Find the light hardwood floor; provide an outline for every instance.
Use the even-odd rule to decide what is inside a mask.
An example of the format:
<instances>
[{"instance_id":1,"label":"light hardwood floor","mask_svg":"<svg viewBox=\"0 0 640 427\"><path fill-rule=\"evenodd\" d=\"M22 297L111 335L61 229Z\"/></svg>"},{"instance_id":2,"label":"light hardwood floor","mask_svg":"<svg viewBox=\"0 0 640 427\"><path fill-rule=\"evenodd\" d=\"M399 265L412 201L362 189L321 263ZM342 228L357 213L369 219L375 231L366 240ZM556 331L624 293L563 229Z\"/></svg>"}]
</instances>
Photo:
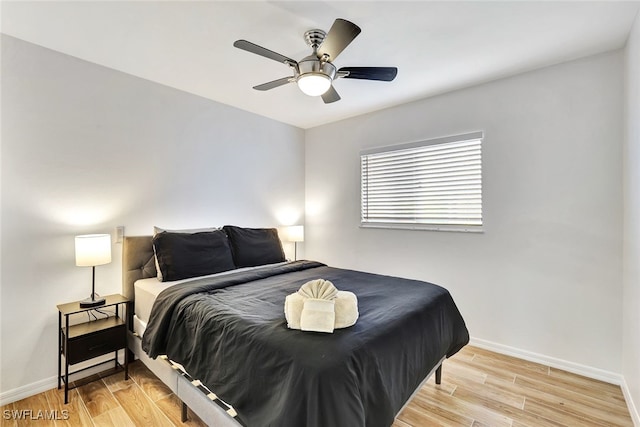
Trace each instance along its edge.
<instances>
[{"instance_id":1,"label":"light hardwood floor","mask_svg":"<svg viewBox=\"0 0 640 427\"><path fill-rule=\"evenodd\" d=\"M509 426L513 427L578 426L633 426L620 387L522 360L468 346L444 363L442 384L437 386L431 378L420 390L398 417L392 427L453 426ZM180 426L180 401L142 363L134 362L130 367L130 380L124 381L122 373L103 377L99 380L81 385L70 392L70 404L63 405L63 393L54 389L0 408L2 426L160 426ZM4 420L5 410L13 411L30 409L35 418L39 410L56 411L61 419L63 410L68 410L69 420ZM190 411L187 426L204 426L202 422Z\"/></svg>"}]
</instances>

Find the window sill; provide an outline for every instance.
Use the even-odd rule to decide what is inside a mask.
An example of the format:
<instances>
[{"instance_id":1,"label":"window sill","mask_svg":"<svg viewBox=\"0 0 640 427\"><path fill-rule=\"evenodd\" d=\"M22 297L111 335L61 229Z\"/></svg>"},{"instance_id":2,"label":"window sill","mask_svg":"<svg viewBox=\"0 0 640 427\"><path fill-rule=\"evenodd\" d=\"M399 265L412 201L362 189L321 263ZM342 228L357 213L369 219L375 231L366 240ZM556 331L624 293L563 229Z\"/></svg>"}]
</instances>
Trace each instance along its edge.
<instances>
[{"instance_id":1,"label":"window sill","mask_svg":"<svg viewBox=\"0 0 640 427\"><path fill-rule=\"evenodd\" d=\"M377 224L365 223L361 223L359 228L386 229L415 230L418 231L437 231L452 232L475 233L484 233L483 226L461 226L441 225L443 226L433 225L407 224L387 224L383 223Z\"/></svg>"}]
</instances>

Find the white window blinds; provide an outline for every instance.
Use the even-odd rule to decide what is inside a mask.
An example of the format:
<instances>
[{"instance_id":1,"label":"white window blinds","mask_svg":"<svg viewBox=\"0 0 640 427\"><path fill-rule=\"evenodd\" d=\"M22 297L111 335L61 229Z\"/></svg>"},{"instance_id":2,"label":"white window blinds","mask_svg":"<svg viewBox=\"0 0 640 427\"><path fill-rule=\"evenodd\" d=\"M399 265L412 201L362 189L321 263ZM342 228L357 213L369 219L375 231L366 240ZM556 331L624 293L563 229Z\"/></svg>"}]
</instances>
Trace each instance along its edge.
<instances>
[{"instance_id":1,"label":"white window blinds","mask_svg":"<svg viewBox=\"0 0 640 427\"><path fill-rule=\"evenodd\" d=\"M481 165L482 131L468 134L363 151L361 155L361 225L375 227L445 229L469 231L480 231L482 224L482 172Z\"/></svg>"}]
</instances>

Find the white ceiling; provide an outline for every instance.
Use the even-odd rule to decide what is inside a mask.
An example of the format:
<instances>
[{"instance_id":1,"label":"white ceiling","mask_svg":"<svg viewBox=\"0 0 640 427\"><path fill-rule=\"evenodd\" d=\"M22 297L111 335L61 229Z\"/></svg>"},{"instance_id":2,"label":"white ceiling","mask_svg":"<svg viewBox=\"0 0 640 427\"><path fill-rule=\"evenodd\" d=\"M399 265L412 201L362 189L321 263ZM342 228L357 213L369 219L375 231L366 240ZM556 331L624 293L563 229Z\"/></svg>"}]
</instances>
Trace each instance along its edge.
<instances>
[{"instance_id":1,"label":"white ceiling","mask_svg":"<svg viewBox=\"0 0 640 427\"><path fill-rule=\"evenodd\" d=\"M307 128L545 66L623 47L640 6L640 2L470 1L466 2L340 1L319 2L299 1L249 1L151 2L145 1L109 2L76 1L14 2L2 1L2 33L92 62L303 128ZM297 60L311 53L303 38L303 32L313 28L328 30L338 16L361 26L362 32L335 61L336 66L398 66L398 77L391 83L341 79L334 83L342 101L325 105L320 98L307 97L291 84L265 92L254 91L252 86L290 75L290 68L273 61L232 47L236 39L245 39Z\"/></svg>"}]
</instances>

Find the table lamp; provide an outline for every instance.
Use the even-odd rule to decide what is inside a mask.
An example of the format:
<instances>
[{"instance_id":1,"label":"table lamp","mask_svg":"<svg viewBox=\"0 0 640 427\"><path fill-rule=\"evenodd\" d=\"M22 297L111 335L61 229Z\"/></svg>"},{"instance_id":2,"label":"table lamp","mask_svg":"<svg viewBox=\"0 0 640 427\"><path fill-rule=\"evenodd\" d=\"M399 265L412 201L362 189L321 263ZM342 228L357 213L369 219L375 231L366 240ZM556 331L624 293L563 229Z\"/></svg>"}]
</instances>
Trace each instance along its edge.
<instances>
[{"instance_id":1,"label":"table lamp","mask_svg":"<svg viewBox=\"0 0 640 427\"><path fill-rule=\"evenodd\" d=\"M92 266L92 291L90 297L80 302L80 307L84 308L98 306L105 303L105 298L98 297L95 291L95 266L107 264L111 262L111 236L108 234L92 234L88 235L80 235L75 237L75 246L76 266Z\"/></svg>"},{"instance_id":2,"label":"table lamp","mask_svg":"<svg viewBox=\"0 0 640 427\"><path fill-rule=\"evenodd\" d=\"M304 225L296 225L294 226L289 226L285 228L286 238L287 241L294 242L294 260L297 260L297 242L304 242Z\"/></svg>"}]
</instances>

